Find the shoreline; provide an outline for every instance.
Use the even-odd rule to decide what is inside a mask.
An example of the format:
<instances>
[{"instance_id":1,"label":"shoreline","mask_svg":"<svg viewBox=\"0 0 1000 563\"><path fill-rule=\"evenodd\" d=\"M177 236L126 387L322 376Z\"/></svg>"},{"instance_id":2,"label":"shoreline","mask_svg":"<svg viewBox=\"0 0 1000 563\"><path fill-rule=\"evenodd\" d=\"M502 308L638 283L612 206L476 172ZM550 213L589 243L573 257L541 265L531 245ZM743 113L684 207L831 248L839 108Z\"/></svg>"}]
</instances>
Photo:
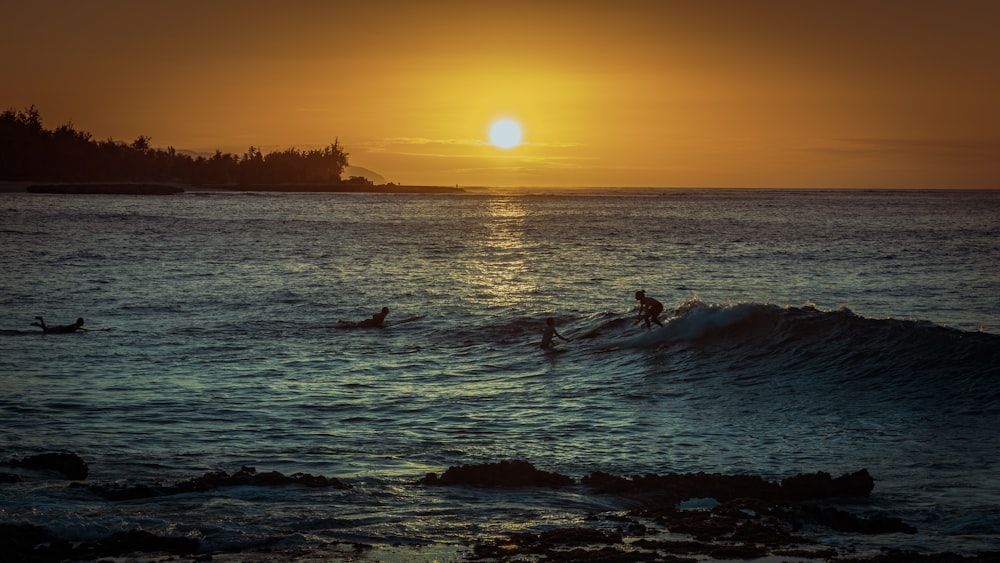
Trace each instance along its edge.
<instances>
[{"instance_id":1,"label":"shoreline","mask_svg":"<svg viewBox=\"0 0 1000 563\"><path fill-rule=\"evenodd\" d=\"M372 186L364 185L294 184L273 184L195 185L160 183L125 182L65 183L2 182L0 186L0 193L34 193L76 195L175 195L185 193L226 192L271 192L294 193L388 193L411 194L455 194L466 193L465 189L457 187L432 186L390 185Z\"/></svg>"},{"instance_id":2,"label":"shoreline","mask_svg":"<svg viewBox=\"0 0 1000 563\"><path fill-rule=\"evenodd\" d=\"M683 186L643 187L614 186L604 187L540 187L522 186L518 187L385 185L370 186L314 184L210 184L200 185L146 182L74 182L0 181L0 193L40 193L76 195L85 194L166 195L185 193L245 192L320 193L389 193L412 194L473 194L482 193L550 195L555 194L572 194L608 192L660 195L685 195L689 192L716 191L774 191L803 192L844 191L861 193L874 192L927 192L931 193L1000 191L1000 188L946 188L934 187L912 188L786 187L687 187Z\"/></svg>"}]
</instances>

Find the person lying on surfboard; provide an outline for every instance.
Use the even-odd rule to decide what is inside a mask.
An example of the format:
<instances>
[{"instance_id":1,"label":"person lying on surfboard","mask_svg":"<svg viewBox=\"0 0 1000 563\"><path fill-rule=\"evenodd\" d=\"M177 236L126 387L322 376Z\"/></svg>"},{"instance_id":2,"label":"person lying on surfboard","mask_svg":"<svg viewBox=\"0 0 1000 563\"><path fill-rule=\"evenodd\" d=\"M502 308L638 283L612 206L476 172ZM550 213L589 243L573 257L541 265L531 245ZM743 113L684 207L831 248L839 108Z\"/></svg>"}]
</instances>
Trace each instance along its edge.
<instances>
[{"instance_id":1,"label":"person lying on surfboard","mask_svg":"<svg viewBox=\"0 0 1000 563\"><path fill-rule=\"evenodd\" d=\"M388 307L383 307L380 312L373 315L371 319L366 319L362 321L355 322L351 321L338 321L338 327L351 328L355 328L384 327L384 321L389 312Z\"/></svg>"},{"instance_id":2,"label":"person lying on surfboard","mask_svg":"<svg viewBox=\"0 0 1000 563\"><path fill-rule=\"evenodd\" d=\"M371 319L366 320L359 323L359 326L381 327L384 326L384 322L385 318L389 312L389 310L387 307L383 307L380 312L373 315Z\"/></svg>"},{"instance_id":3,"label":"person lying on surfboard","mask_svg":"<svg viewBox=\"0 0 1000 563\"><path fill-rule=\"evenodd\" d=\"M570 339L565 338L556 331L555 326L554 319L550 317L546 319L546 325L543 331L543 335L539 346L543 349L549 349L553 347L553 342L552 344L553 337L557 337L566 342L570 342Z\"/></svg>"},{"instance_id":4,"label":"person lying on surfboard","mask_svg":"<svg viewBox=\"0 0 1000 563\"><path fill-rule=\"evenodd\" d=\"M651 328L651 321L662 327L663 325L659 319L659 315L663 312L664 306L658 300L646 296L644 290L640 290L635 293L635 298L640 301L638 315L636 325L644 320L647 329Z\"/></svg>"},{"instance_id":5,"label":"person lying on surfboard","mask_svg":"<svg viewBox=\"0 0 1000 563\"><path fill-rule=\"evenodd\" d=\"M48 326L41 316L35 316L37 322L30 323L34 326L42 327L43 333L70 333L75 332L78 330L88 330L82 328L84 321L82 317L77 319L74 324L58 326Z\"/></svg>"}]
</instances>

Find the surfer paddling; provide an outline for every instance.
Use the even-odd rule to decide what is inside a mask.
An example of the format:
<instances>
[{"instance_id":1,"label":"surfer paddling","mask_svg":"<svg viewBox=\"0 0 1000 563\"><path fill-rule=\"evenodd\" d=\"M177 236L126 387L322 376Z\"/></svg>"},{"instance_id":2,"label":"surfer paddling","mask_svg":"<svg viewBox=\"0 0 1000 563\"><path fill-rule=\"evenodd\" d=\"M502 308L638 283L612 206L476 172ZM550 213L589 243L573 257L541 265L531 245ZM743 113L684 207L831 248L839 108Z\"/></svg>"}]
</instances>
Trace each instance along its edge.
<instances>
[{"instance_id":1,"label":"surfer paddling","mask_svg":"<svg viewBox=\"0 0 1000 563\"><path fill-rule=\"evenodd\" d=\"M543 331L543 335L539 346L543 349L549 349L553 348L553 337L557 337L566 342L570 342L570 339L565 338L556 331L554 319L550 317L546 319L546 325Z\"/></svg>"},{"instance_id":2,"label":"surfer paddling","mask_svg":"<svg viewBox=\"0 0 1000 563\"><path fill-rule=\"evenodd\" d=\"M636 324L645 321L647 329L651 328L651 321L662 327L663 325L659 319L659 315L663 312L664 306L657 300L651 297L646 296L644 290L640 290L635 292L635 297L639 302L639 309Z\"/></svg>"},{"instance_id":3,"label":"surfer paddling","mask_svg":"<svg viewBox=\"0 0 1000 563\"><path fill-rule=\"evenodd\" d=\"M363 326L379 327L383 327L385 318L388 315L389 311L388 307L383 307L380 312L373 315L372 318L362 322Z\"/></svg>"},{"instance_id":4,"label":"surfer paddling","mask_svg":"<svg viewBox=\"0 0 1000 563\"><path fill-rule=\"evenodd\" d=\"M349 321L338 321L338 327L347 328L367 328L374 327L381 328L385 326L384 321L389 312L388 307L383 307L380 312L373 315L371 319L366 319L362 321L355 322Z\"/></svg>"},{"instance_id":5,"label":"surfer paddling","mask_svg":"<svg viewBox=\"0 0 1000 563\"><path fill-rule=\"evenodd\" d=\"M77 319L75 323L69 325L53 326L48 326L40 315L35 317L36 321L30 324L40 327L45 334L54 333L71 333L80 330L88 330L83 328L84 320L82 317Z\"/></svg>"}]
</instances>

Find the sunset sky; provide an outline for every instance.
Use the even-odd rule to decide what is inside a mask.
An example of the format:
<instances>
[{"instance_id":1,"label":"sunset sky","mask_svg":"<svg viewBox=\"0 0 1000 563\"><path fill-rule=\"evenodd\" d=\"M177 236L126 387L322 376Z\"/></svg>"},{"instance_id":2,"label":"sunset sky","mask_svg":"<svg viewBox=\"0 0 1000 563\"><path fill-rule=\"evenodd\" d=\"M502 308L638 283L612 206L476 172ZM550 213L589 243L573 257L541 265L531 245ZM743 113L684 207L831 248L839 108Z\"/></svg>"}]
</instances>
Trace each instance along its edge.
<instances>
[{"instance_id":1,"label":"sunset sky","mask_svg":"<svg viewBox=\"0 0 1000 563\"><path fill-rule=\"evenodd\" d=\"M390 2L174 0L12 0L2 3L0 109L38 107L46 129L68 123L101 139L132 140L144 134L154 147L209 153L217 149L242 155L251 144L268 150L320 148L339 138L354 165L374 170L390 181L403 184L493 186L1000 187L1000 2L993 0L919 1L662 1L570 2L534 1ZM522 127L522 144L506 150L490 144L489 127L498 118L511 118Z\"/></svg>"}]
</instances>

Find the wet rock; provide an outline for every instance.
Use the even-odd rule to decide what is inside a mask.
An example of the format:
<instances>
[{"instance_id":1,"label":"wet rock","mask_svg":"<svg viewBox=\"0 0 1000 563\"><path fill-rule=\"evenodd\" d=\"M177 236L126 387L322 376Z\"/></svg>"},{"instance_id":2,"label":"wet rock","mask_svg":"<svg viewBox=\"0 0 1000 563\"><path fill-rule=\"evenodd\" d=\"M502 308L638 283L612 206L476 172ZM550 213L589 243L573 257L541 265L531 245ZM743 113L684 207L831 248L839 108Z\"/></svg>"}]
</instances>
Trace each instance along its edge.
<instances>
[{"instance_id":1,"label":"wet rock","mask_svg":"<svg viewBox=\"0 0 1000 563\"><path fill-rule=\"evenodd\" d=\"M5 484L18 483L22 479L17 475L8 473L0 472L0 484Z\"/></svg>"},{"instance_id":2,"label":"wet rock","mask_svg":"<svg viewBox=\"0 0 1000 563\"><path fill-rule=\"evenodd\" d=\"M628 478L614 476L601 472L594 472L582 479L582 483L600 493L611 494L647 495L651 493L659 493L661 499L671 499L674 503L691 498L713 498L721 502L745 497L760 498L775 498L780 496L780 485L769 482L758 476L731 476L705 473L685 474L646 475Z\"/></svg>"},{"instance_id":3,"label":"wet rock","mask_svg":"<svg viewBox=\"0 0 1000 563\"><path fill-rule=\"evenodd\" d=\"M667 528L671 533L688 535L701 542L707 542L727 538L733 534L738 523L735 518L727 517L720 517L704 511L682 511L676 513L667 520Z\"/></svg>"},{"instance_id":4,"label":"wet rock","mask_svg":"<svg viewBox=\"0 0 1000 563\"><path fill-rule=\"evenodd\" d=\"M713 547L703 542L680 540L659 540L639 539L629 544L630 547L639 548L650 551L674 554L686 555L704 553Z\"/></svg>"},{"instance_id":5,"label":"wet rock","mask_svg":"<svg viewBox=\"0 0 1000 563\"><path fill-rule=\"evenodd\" d=\"M537 469L528 462L514 460L488 464L456 466L450 467L441 477L434 473L429 473L417 483L425 485L440 486L463 485L485 487L542 487L557 488L573 484L573 479L564 475L542 471Z\"/></svg>"},{"instance_id":6,"label":"wet rock","mask_svg":"<svg viewBox=\"0 0 1000 563\"><path fill-rule=\"evenodd\" d=\"M71 558L73 549L71 543L59 539L51 535L46 528L27 524L0 524L0 553L5 560L39 563L59 562Z\"/></svg>"},{"instance_id":7,"label":"wet rock","mask_svg":"<svg viewBox=\"0 0 1000 563\"><path fill-rule=\"evenodd\" d=\"M597 549L589 550L581 548L577 548L566 551L549 550L544 552L545 556L544 561L564 561L574 563L601 563L660 562L664 559L633 551L625 551L611 547L605 547Z\"/></svg>"},{"instance_id":8,"label":"wet rock","mask_svg":"<svg viewBox=\"0 0 1000 563\"><path fill-rule=\"evenodd\" d=\"M853 473L834 478L829 473L821 472L810 474L801 474L782 480L781 485L782 496L789 500L800 500L856 496L869 496L874 488L874 480L865 468Z\"/></svg>"},{"instance_id":9,"label":"wet rock","mask_svg":"<svg viewBox=\"0 0 1000 563\"><path fill-rule=\"evenodd\" d=\"M932 554L924 554L908 550L888 549L884 553L865 558L852 558L848 557L836 559L837 563L995 563L1000 560L1000 552L983 552L972 555L961 555L949 552Z\"/></svg>"},{"instance_id":10,"label":"wet rock","mask_svg":"<svg viewBox=\"0 0 1000 563\"><path fill-rule=\"evenodd\" d=\"M560 528L546 531L539 534L517 534L512 538L521 543L535 543L549 546L560 545L585 545L608 544L619 544L623 541L620 535L614 534L591 528L576 527L574 528Z\"/></svg>"},{"instance_id":11,"label":"wet rock","mask_svg":"<svg viewBox=\"0 0 1000 563\"><path fill-rule=\"evenodd\" d=\"M606 559L612 552L620 557L631 557L623 551L615 549L610 552L597 551L591 552L581 548L565 551L565 547L594 546L604 546L622 544L623 540L620 535L586 527L552 529L538 534L527 532L513 534L505 539L498 539L491 542L474 546L475 557L506 560L511 557L518 556L545 554L548 560L580 561L615 560L626 561L635 559Z\"/></svg>"},{"instance_id":12,"label":"wet rock","mask_svg":"<svg viewBox=\"0 0 1000 563\"><path fill-rule=\"evenodd\" d=\"M77 548L77 557L91 559L122 556L134 553L167 553L175 555L184 555L196 553L200 547L200 542L192 538L159 536L143 530L131 530L122 532L116 532L109 537L94 543L84 544Z\"/></svg>"},{"instance_id":13,"label":"wet rock","mask_svg":"<svg viewBox=\"0 0 1000 563\"><path fill-rule=\"evenodd\" d=\"M714 560L745 560L761 558L768 555L769 551L765 546L741 544L739 545L718 545L707 553Z\"/></svg>"},{"instance_id":14,"label":"wet rock","mask_svg":"<svg viewBox=\"0 0 1000 563\"><path fill-rule=\"evenodd\" d=\"M74 483L69 486L72 488L83 488L103 498L113 501L123 501L158 497L176 493L171 492L168 487L157 485L147 485L143 484L128 486L113 484L104 485L100 484L90 484Z\"/></svg>"},{"instance_id":15,"label":"wet rock","mask_svg":"<svg viewBox=\"0 0 1000 563\"><path fill-rule=\"evenodd\" d=\"M868 496L874 487L874 479L864 470L834 478L827 473L802 474L788 478L778 483L767 481L760 476L707 474L709 473L649 475L628 478L610 475L602 472L594 472L582 479L583 484L603 494L656 495L653 500L678 502L692 498L713 498L723 503L734 499L752 498L776 501L781 500L804 500L848 496Z\"/></svg>"},{"instance_id":16,"label":"wet rock","mask_svg":"<svg viewBox=\"0 0 1000 563\"><path fill-rule=\"evenodd\" d=\"M901 533L914 534L917 530L897 518L878 516L864 518L833 508L807 507L803 512L816 522L837 531L873 535L878 534Z\"/></svg>"},{"instance_id":17,"label":"wet rock","mask_svg":"<svg viewBox=\"0 0 1000 563\"><path fill-rule=\"evenodd\" d=\"M149 485L144 484L121 486L116 484L106 485L91 485L75 484L75 486L83 487L104 498L114 501L131 500L195 492L203 492L223 487L244 486L274 487L296 485L317 488L347 489L349 486L335 478L299 473L288 476L276 471L259 473L252 467L244 467L231 475L224 472L209 472L202 476L172 485L166 486L157 484Z\"/></svg>"},{"instance_id":18,"label":"wet rock","mask_svg":"<svg viewBox=\"0 0 1000 563\"><path fill-rule=\"evenodd\" d=\"M118 532L96 542L85 542L75 546L70 542L55 536L45 528L27 524L0 524L0 559L7 561L20 561L34 563L54 563L70 560L90 560L106 557L117 557L137 553L167 553L175 555L185 555L195 553L200 549L200 541L190 538L160 536L141 530Z\"/></svg>"},{"instance_id":19,"label":"wet rock","mask_svg":"<svg viewBox=\"0 0 1000 563\"><path fill-rule=\"evenodd\" d=\"M4 465L34 470L46 470L59 473L71 480L86 480L89 471L87 463L75 454L66 452L51 452L30 456L20 460L13 459Z\"/></svg>"},{"instance_id":20,"label":"wet rock","mask_svg":"<svg viewBox=\"0 0 1000 563\"><path fill-rule=\"evenodd\" d=\"M298 473L288 476L276 471L257 473L254 467L242 467L239 471L229 475L224 472L210 472L201 477L192 479L174 486L182 492L205 491L222 487L237 486L250 486L273 487L295 485L317 488L329 488L345 489L349 487L337 479L302 473Z\"/></svg>"}]
</instances>

